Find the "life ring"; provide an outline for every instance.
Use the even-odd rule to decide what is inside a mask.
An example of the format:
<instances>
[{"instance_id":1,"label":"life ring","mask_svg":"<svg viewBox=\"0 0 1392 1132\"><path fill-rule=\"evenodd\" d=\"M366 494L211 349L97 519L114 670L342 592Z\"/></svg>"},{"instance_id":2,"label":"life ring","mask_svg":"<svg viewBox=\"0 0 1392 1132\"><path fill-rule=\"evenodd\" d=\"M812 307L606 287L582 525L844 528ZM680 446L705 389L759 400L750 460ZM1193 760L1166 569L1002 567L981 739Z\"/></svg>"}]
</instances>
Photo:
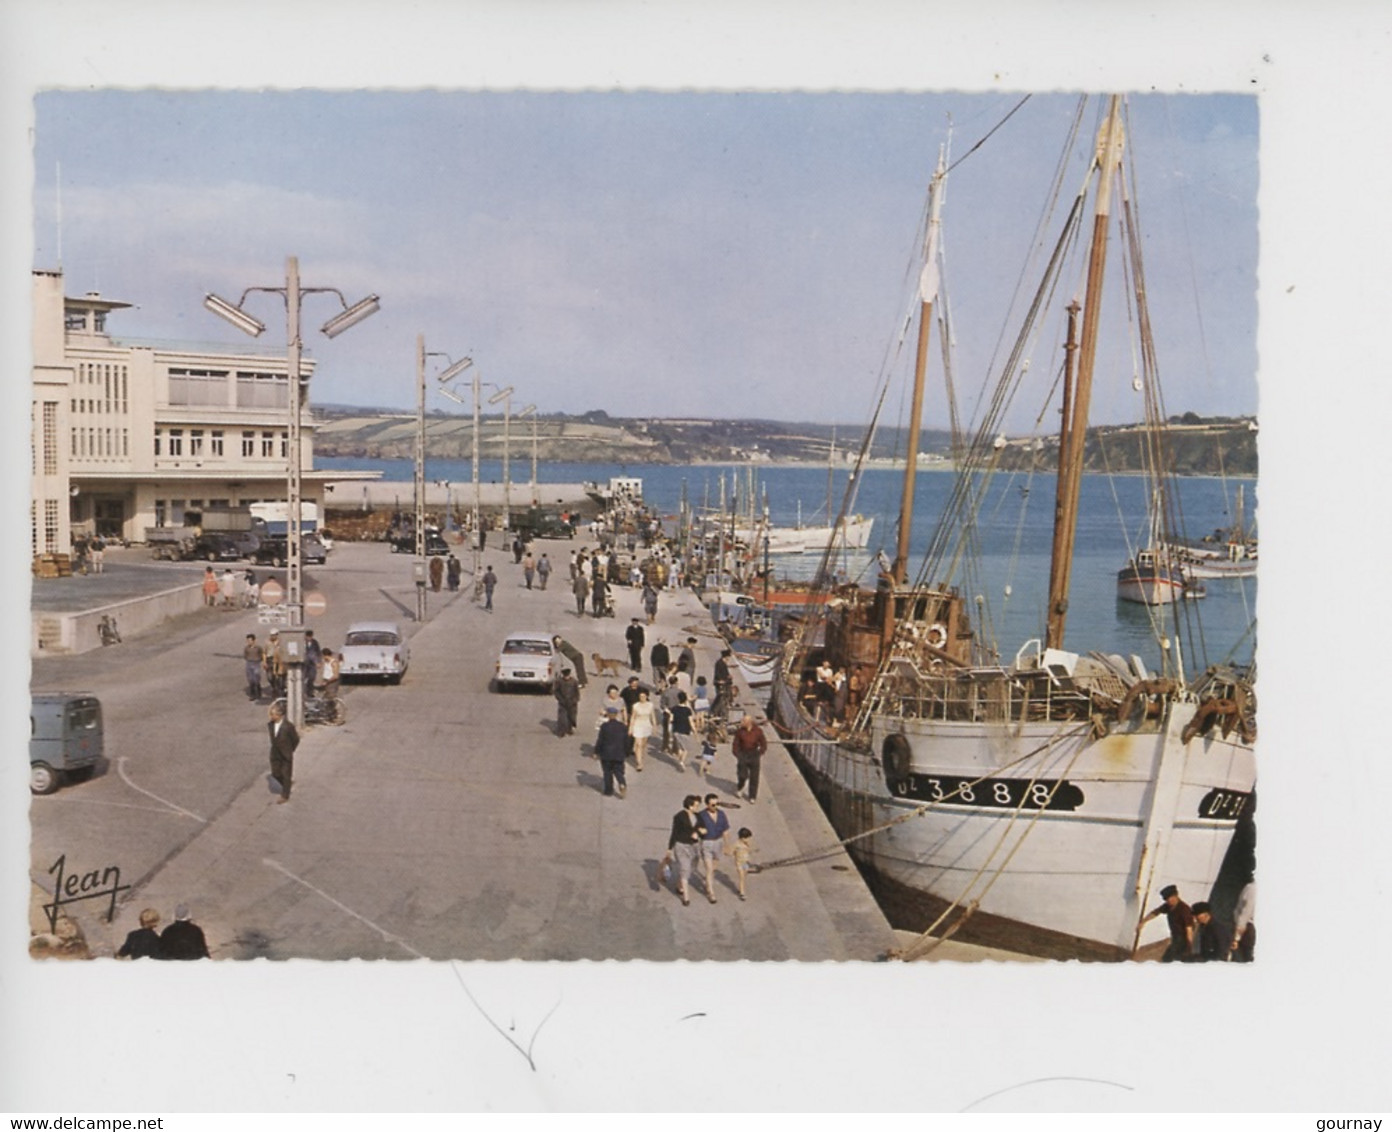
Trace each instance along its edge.
<instances>
[{"instance_id":1,"label":"life ring","mask_svg":"<svg viewBox=\"0 0 1392 1132\"><path fill-rule=\"evenodd\" d=\"M947 627L942 622L935 622L928 626L926 633L926 643L932 648L941 650L946 646L948 639Z\"/></svg>"}]
</instances>

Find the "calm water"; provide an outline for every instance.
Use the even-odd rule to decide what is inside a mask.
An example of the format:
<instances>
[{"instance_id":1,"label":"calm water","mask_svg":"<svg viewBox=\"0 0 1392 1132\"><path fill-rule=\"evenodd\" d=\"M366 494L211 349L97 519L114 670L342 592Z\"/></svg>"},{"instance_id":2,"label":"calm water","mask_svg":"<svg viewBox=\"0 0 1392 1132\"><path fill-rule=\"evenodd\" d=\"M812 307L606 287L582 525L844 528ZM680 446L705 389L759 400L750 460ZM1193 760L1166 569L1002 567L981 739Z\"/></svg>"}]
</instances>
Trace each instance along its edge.
<instances>
[{"instance_id":1,"label":"calm water","mask_svg":"<svg viewBox=\"0 0 1392 1132\"><path fill-rule=\"evenodd\" d=\"M1157 611L1115 600L1115 577L1132 548L1145 538L1147 485L1143 477L1088 475L1083 480L1066 644L1071 650L1135 653L1156 667L1160 653L1150 620ZM980 515L981 564L976 574L952 579L989 613L985 633L1008 660L1026 640L1042 636L1048 577L1054 486L1053 475L1001 475L996 478ZM1186 665L1252 660L1255 644L1256 580L1207 581L1207 596L1181 610ZM709 466L624 466L587 464L545 464L538 467L541 482L576 483L627 474L643 478L645 499L665 516L676 516L684 488L693 507L718 504L723 475L728 499L738 481L741 501L747 488L747 471ZM777 525L794 525L800 512L804 523L825 523L828 480L826 468L757 468L759 503L766 489L771 520ZM1180 510L1189 534L1196 537L1231 523L1237 481L1188 477L1179 482ZM902 475L894 470L873 468L864 472L854 511L876 520L869 550L883 548L893 558ZM917 477L911 550L920 559L953 483L950 472L924 472ZM380 470L387 481L412 482L412 461L317 457L316 466L328 470ZM469 461L430 460L426 478L468 484L473 479ZM817 555L775 557L775 569L789 576L809 576L816 566ZM868 554L847 564L848 573L874 575ZM480 473L483 480L501 482L501 463L484 461ZM1249 525L1255 512L1255 485L1247 480L1245 508ZM848 475L843 471L835 474L833 509L838 506ZM529 468L514 461L511 471L529 475Z\"/></svg>"}]
</instances>

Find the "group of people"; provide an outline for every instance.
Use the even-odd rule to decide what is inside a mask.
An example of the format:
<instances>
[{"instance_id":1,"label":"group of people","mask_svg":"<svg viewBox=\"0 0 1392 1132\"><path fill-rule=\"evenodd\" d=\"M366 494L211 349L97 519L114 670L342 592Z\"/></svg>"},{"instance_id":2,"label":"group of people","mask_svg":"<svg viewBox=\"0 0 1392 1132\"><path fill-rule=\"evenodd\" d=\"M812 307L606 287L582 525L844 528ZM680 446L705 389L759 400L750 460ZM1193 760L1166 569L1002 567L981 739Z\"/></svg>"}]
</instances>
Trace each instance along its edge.
<instances>
[{"instance_id":1,"label":"group of people","mask_svg":"<svg viewBox=\"0 0 1392 1132\"><path fill-rule=\"evenodd\" d=\"M661 886L669 881L674 867L677 881L677 893L684 907L689 905L689 883L698 857L703 867L706 896L711 905L719 902L715 892L715 867L721 856L727 854L733 858L736 875L737 895L741 901L746 900L746 879L751 867L751 858L755 850L750 829L744 826L738 830L734 844L730 844L730 823L717 794L709 793L703 799L697 794L686 795L680 810L673 816L667 850L658 867L658 882Z\"/></svg>"},{"instance_id":2,"label":"group of people","mask_svg":"<svg viewBox=\"0 0 1392 1132\"><path fill-rule=\"evenodd\" d=\"M433 555L430 559L428 570L429 580L432 591L437 593L441 591L442 585L447 584L449 592L453 593L459 591L462 574L462 562L450 551L446 556Z\"/></svg>"},{"instance_id":3,"label":"group of people","mask_svg":"<svg viewBox=\"0 0 1392 1132\"><path fill-rule=\"evenodd\" d=\"M1210 902L1196 902L1191 906L1181 899L1176 885L1166 885L1161 891L1162 903L1142 917L1142 924L1163 914L1167 918L1170 940L1161 962L1205 962L1226 960L1250 963L1254 957L1256 931L1254 921L1256 890L1254 881L1249 879L1239 893L1234 909L1233 922L1225 943L1219 924L1214 918Z\"/></svg>"},{"instance_id":4,"label":"group of people","mask_svg":"<svg viewBox=\"0 0 1392 1132\"><path fill-rule=\"evenodd\" d=\"M824 659L814 671L805 674L800 691L800 698L809 714L820 721L830 723L843 722L858 711L865 689L865 676L861 667L857 666L849 670L834 667Z\"/></svg>"},{"instance_id":5,"label":"group of people","mask_svg":"<svg viewBox=\"0 0 1392 1132\"><path fill-rule=\"evenodd\" d=\"M243 653L246 694L250 701L259 702L262 698L263 686L269 690L272 701L285 696L289 665L279 631L273 628L265 645L261 644L254 633L247 633ZM321 646L311 629L305 632L305 654L301 667L305 698L309 698L316 693L327 699L336 697L340 689L341 661L332 649Z\"/></svg>"},{"instance_id":6,"label":"group of people","mask_svg":"<svg viewBox=\"0 0 1392 1132\"><path fill-rule=\"evenodd\" d=\"M174 920L161 931L156 930L161 921L161 914L154 908L145 908L139 915L140 927L130 932L116 954L117 958L135 959L148 958L162 960L196 960L210 957L204 932L192 919L188 906L181 904L176 907Z\"/></svg>"}]
</instances>

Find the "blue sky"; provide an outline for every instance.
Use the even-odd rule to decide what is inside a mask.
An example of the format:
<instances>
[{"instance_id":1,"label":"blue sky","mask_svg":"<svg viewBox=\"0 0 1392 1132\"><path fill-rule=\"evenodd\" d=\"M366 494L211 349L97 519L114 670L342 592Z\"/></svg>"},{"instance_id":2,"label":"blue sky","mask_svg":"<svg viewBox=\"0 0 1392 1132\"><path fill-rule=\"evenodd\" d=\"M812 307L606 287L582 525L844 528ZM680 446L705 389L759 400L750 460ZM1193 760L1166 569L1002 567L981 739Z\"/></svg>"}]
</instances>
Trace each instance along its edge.
<instances>
[{"instance_id":1,"label":"blue sky","mask_svg":"<svg viewBox=\"0 0 1392 1132\"><path fill-rule=\"evenodd\" d=\"M413 408L416 334L434 351L473 356L483 375L546 411L864 422L886 352L905 316L928 180L943 142L958 159L1019 101L1019 94L661 93L94 90L41 92L35 103L34 267L58 264L58 179L61 183L61 256L70 294L93 290L138 306L111 319L114 333L150 339L247 342L200 306L207 290L235 300L245 287L282 285L286 255L299 256L303 284L382 296L382 312L333 343L311 332L305 344L320 361L315 401ZM1130 107L1140 194L1148 225L1147 269L1169 409L1207 414L1255 412L1258 118L1254 96L1143 96ZM944 218L958 388L969 402L991 358L1077 97L1038 94L950 177ZM1124 346L1095 402L1094 420L1131 421L1142 415ZM275 296L252 296L247 306L271 327L262 342L284 342L283 310ZM326 296L305 300L305 325L315 328L336 309ZM1030 431L1039 408L1033 398L1009 420L1013 431ZM1055 342L1046 336L1037 373L1053 370ZM928 399L927 423L946 422L941 395ZM1091 148L1092 112L1074 157ZM1074 193L1081 171L1063 182Z\"/></svg>"}]
</instances>

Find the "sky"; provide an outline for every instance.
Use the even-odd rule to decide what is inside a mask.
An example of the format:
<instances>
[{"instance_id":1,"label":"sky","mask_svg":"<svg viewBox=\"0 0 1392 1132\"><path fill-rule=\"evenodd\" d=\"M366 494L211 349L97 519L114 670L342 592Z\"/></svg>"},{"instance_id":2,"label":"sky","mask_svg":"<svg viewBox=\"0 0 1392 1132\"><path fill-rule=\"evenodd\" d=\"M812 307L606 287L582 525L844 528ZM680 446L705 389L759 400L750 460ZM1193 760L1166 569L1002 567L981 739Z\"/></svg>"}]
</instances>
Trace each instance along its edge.
<instances>
[{"instance_id":1,"label":"sky","mask_svg":"<svg viewBox=\"0 0 1392 1132\"><path fill-rule=\"evenodd\" d=\"M41 92L35 101L33 266L64 269L70 295L94 290L136 306L111 317L112 334L139 339L248 343L200 305L207 291L237 301L246 287L284 286L286 256L298 256L302 285L339 288L348 303L378 293L382 312L331 343L316 328L340 308L329 294L305 298L305 346L319 361L315 401L414 410L416 339L450 358L472 357L484 381L515 388L515 409L532 402L543 412L863 422L912 298L905 281L917 278L926 190L942 145L959 164L948 180L943 222L957 387L969 402L985 381L1078 98L1037 93L976 152L966 152L1020 103L1020 93L264 91L95 90ZM1173 95L1134 98L1130 111L1139 195L1149 233L1146 268L1168 405L1173 412L1249 415L1257 410L1256 300L1259 115L1251 94ZM1099 423L1141 419L1125 345L1093 406ZM279 295L251 294L246 307L270 327L260 342L284 344L284 309ZM1064 195L1076 192L1093 145L1095 111L1090 107ZM1030 397L1008 421L1014 431L1033 431L1039 399ZM1041 390L1059 355L1052 330L1042 339ZM927 425L947 424L941 392L928 398ZM429 408L454 408L432 391Z\"/></svg>"}]
</instances>

